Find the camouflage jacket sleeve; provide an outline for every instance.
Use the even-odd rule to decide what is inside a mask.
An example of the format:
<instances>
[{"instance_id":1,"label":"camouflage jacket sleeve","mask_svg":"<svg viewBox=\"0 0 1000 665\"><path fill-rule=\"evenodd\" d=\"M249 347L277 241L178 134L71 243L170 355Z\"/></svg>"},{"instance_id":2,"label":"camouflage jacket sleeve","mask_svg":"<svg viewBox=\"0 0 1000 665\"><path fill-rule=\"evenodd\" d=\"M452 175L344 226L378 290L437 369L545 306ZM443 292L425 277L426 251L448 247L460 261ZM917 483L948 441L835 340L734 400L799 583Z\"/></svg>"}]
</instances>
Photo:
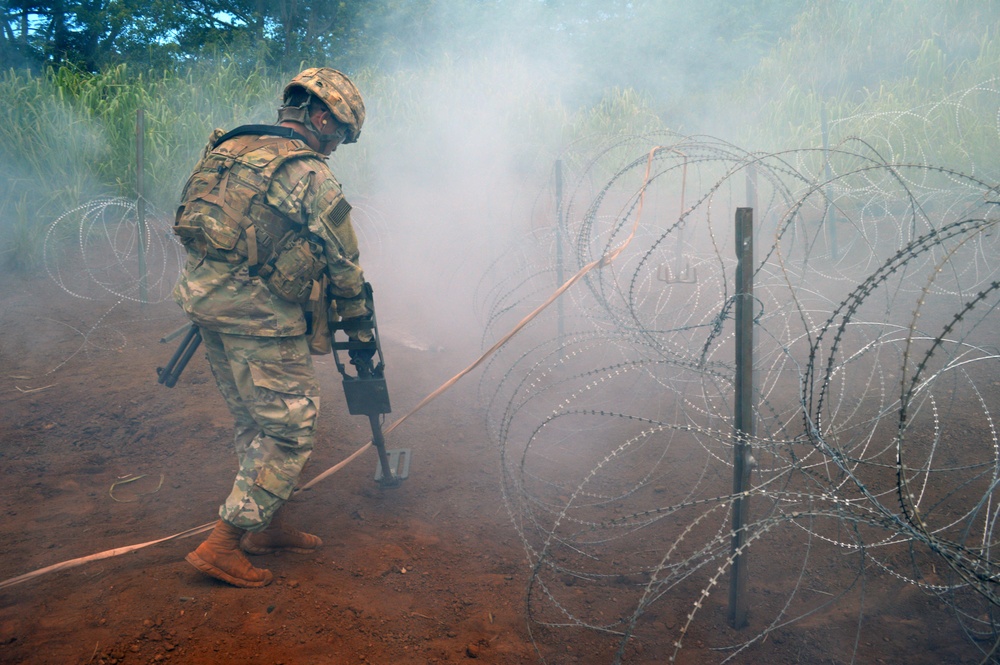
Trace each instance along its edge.
<instances>
[{"instance_id":1,"label":"camouflage jacket sleeve","mask_svg":"<svg viewBox=\"0 0 1000 665\"><path fill-rule=\"evenodd\" d=\"M322 241L326 260L330 294L336 301L338 314L345 318L365 314L365 301L363 295L364 275L359 263L358 241L350 219L350 206L344 197L339 183L335 179L325 161L318 158L294 159L282 166L274 178L268 191L269 203L295 221L306 226L312 234Z\"/></svg>"}]
</instances>

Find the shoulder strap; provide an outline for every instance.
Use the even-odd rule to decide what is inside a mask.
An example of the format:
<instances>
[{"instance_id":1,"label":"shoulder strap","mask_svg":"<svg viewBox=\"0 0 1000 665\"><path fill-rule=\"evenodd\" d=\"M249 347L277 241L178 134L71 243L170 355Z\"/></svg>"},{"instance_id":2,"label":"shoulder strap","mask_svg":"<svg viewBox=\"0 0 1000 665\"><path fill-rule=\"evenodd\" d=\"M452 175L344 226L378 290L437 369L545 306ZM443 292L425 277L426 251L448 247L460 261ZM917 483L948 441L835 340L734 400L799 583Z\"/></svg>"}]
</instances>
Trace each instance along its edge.
<instances>
[{"instance_id":1,"label":"shoulder strap","mask_svg":"<svg viewBox=\"0 0 1000 665\"><path fill-rule=\"evenodd\" d=\"M277 125L260 125L254 124L240 126L226 133L217 139L213 144L213 148L232 138L243 135L266 135L277 136L289 139L295 139L307 144L308 142L305 137L290 128Z\"/></svg>"}]
</instances>

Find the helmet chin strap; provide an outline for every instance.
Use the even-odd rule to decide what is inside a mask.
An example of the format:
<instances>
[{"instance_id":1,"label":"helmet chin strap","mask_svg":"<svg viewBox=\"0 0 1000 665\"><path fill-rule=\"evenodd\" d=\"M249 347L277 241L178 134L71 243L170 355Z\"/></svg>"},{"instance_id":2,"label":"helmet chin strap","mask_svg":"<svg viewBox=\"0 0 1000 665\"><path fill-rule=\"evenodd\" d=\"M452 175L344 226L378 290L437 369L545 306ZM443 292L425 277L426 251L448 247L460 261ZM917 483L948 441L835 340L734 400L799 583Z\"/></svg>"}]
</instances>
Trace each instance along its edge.
<instances>
[{"instance_id":1,"label":"helmet chin strap","mask_svg":"<svg viewBox=\"0 0 1000 665\"><path fill-rule=\"evenodd\" d=\"M278 122L288 121L292 121L300 124L315 137L322 149L326 148L328 144L336 140L336 135L332 136L322 134L318 128L313 124L309 111L309 108L314 97L310 95L309 99L299 106L284 105L278 108Z\"/></svg>"},{"instance_id":2,"label":"helmet chin strap","mask_svg":"<svg viewBox=\"0 0 1000 665\"><path fill-rule=\"evenodd\" d=\"M336 133L332 134L322 134L317 129L314 133L320 143L322 150L326 150L329 146L331 144L335 143L339 137ZM327 126L327 121L325 118L322 125Z\"/></svg>"}]
</instances>

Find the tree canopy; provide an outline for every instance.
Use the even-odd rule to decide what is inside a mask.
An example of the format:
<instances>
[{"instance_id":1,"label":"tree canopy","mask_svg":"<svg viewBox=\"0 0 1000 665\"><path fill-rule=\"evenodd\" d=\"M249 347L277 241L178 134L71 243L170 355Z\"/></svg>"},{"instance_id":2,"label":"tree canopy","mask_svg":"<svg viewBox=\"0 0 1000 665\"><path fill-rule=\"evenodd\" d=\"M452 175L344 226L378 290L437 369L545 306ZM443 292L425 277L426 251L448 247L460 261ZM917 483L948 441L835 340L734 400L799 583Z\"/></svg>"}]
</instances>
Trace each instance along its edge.
<instances>
[{"instance_id":1,"label":"tree canopy","mask_svg":"<svg viewBox=\"0 0 1000 665\"><path fill-rule=\"evenodd\" d=\"M0 54L7 66L74 65L93 72L125 61L163 67L221 50L262 56L271 64L296 64L301 60L332 52L356 60L360 59L358 31L373 10L385 11L393 3L345 2L338 0L183 0L177 3L164 0L51 0L45 3L28 0L3 0L0 9L3 17L0 34Z\"/></svg>"},{"instance_id":2,"label":"tree canopy","mask_svg":"<svg viewBox=\"0 0 1000 665\"><path fill-rule=\"evenodd\" d=\"M766 53L787 30L802 7L796 0L706 0L695 7L683 0L423 0L161 0L0 0L0 58L5 68L71 65L92 73L123 62L150 68L167 68L208 58L222 52L289 71L306 62L323 62L350 71L366 66L393 69L419 65L442 54L468 55L499 47L514 48L565 66L567 78L584 72L608 87L695 86L717 85L724 65L751 63Z\"/></svg>"}]
</instances>

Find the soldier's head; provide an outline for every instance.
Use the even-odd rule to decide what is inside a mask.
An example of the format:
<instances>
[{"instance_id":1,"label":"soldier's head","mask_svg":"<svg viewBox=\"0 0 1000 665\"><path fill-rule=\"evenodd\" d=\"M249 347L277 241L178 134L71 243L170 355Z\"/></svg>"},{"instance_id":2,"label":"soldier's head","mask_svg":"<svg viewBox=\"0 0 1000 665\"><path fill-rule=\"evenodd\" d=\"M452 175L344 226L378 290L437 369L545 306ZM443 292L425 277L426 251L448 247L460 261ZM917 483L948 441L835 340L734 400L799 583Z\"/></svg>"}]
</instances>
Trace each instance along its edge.
<instances>
[{"instance_id":1,"label":"soldier's head","mask_svg":"<svg viewBox=\"0 0 1000 665\"><path fill-rule=\"evenodd\" d=\"M352 143L358 140L365 117L365 108L361 95L351 80L340 72L330 68L309 68L296 75L284 89L283 104L279 109L279 122L291 122L301 125L306 131L311 147L324 154L330 154L341 143Z\"/></svg>"}]
</instances>

